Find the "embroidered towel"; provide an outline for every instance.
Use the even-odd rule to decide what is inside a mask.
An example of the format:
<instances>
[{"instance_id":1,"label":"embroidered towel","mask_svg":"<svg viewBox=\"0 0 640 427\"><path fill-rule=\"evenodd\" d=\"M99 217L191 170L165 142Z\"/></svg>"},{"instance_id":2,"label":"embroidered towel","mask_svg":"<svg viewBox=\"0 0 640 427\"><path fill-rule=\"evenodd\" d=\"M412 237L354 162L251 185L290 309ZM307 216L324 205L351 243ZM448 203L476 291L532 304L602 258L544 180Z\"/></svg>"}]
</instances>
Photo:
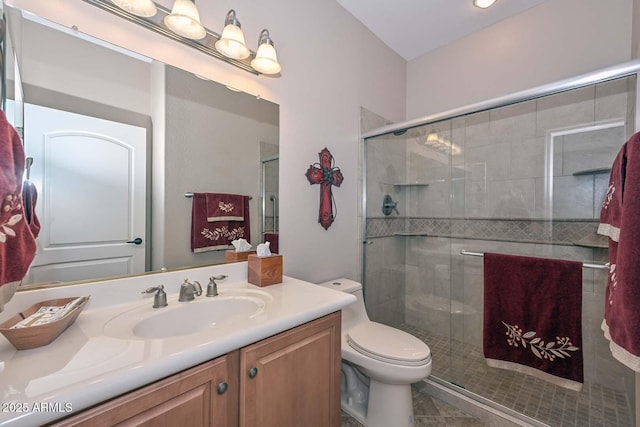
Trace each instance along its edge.
<instances>
[{"instance_id":1,"label":"embroidered towel","mask_svg":"<svg viewBox=\"0 0 640 427\"><path fill-rule=\"evenodd\" d=\"M637 306L640 299L640 133L636 133L623 146L617 155L612 166L609 185L601 210L598 233L608 236L609 256L609 270L605 298L605 313L602 327L605 336L610 342L610 350L615 358L636 372L640 372L640 311Z\"/></svg>"},{"instance_id":2,"label":"embroidered towel","mask_svg":"<svg viewBox=\"0 0 640 427\"><path fill-rule=\"evenodd\" d=\"M227 221L245 221L244 206L244 202L245 196L235 194L213 193L206 193L206 202L207 222Z\"/></svg>"},{"instance_id":3,"label":"embroidered towel","mask_svg":"<svg viewBox=\"0 0 640 427\"><path fill-rule=\"evenodd\" d=\"M0 112L0 311L3 311L5 303L12 298L14 292L26 274L36 252L35 238L25 219L25 212L22 200L22 181L25 165L25 158L22 143L17 133L7 120L4 112Z\"/></svg>"},{"instance_id":4,"label":"embroidered towel","mask_svg":"<svg viewBox=\"0 0 640 427\"><path fill-rule=\"evenodd\" d=\"M232 247L231 242L236 239L243 238L250 241L249 197L244 195L243 206L243 211L246 213L243 221L221 221L209 222L207 218L207 193L194 193L192 201L192 219L191 242L191 248L194 253L217 250L228 249Z\"/></svg>"},{"instance_id":5,"label":"embroidered towel","mask_svg":"<svg viewBox=\"0 0 640 427\"><path fill-rule=\"evenodd\" d=\"M484 253L484 317L483 344L484 354L489 366L522 372L579 392L583 381L583 369L581 327L582 281L582 264L578 262Z\"/></svg>"}]
</instances>

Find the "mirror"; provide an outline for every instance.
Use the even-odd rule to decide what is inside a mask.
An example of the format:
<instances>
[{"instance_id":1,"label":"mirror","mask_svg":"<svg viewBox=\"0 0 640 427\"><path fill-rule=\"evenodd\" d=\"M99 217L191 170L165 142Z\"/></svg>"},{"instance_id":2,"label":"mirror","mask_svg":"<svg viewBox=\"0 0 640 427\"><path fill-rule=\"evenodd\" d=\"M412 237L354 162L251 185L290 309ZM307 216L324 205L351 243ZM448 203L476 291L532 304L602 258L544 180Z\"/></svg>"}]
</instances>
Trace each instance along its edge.
<instances>
[{"instance_id":1,"label":"mirror","mask_svg":"<svg viewBox=\"0 0 640 427\"><path fill-rule=\"evenodd\" d=\"M16 118L24 111L24 134L25 152L34 159L30 177L38 189L37 213L42 226L38 241L38 254L24 284L61 283L225 262L224 249L194 253L191 249L191 192L240 194L249 196L250 241L254 247L263 240L264 232L277 241L277 177L279 106L109 44L4 5L11 42L19 74L8 73L8 99L24 99L24 110L17 101L13 107ZM89 145L87 141L97 135L100 143ZM68 137L64 143L55 143L62 133ZM68 119L74 120L73 125L60 125ZM120 136L120 132L132 132L133 136Z\"/></svg>"}]
</instances>

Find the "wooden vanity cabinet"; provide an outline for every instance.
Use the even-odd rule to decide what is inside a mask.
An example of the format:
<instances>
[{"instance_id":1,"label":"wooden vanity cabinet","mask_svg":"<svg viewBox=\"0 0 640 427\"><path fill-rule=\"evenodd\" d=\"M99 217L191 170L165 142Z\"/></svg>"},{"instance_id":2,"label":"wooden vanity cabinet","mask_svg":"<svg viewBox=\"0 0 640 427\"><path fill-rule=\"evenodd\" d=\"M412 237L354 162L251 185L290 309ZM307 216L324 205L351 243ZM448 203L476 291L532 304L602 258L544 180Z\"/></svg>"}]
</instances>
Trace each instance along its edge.
<instances>
[{"instance_id":1,"label":"wooden vanity cabinet","mask_svg":"<svg viewBox=\"0 0 640 427\"><path fill-rule=\"evenodd\" d=\"M336 312L253 344L169 377L52 424L54 426L117 426L218 427L288 427L338 427L340 423L340 312Z\"/></svg>"},{"instance_id":2,"label":"wooden vanity cabinet","mask_svg":"<svg viewBox=\"0 0 640 427\"><path fill-rule=\"evenodd\" d=\"M283 427L287 426L324 427L338 427L340 423L341 337L340 333L341 317L337 312L246 347L240 350L240 427Z\"/></svg>"},{"instance_id":3,"label":"wooden vanity cabinet","mask_svg":"<svg viewBox=\"0 0 640 427\"><path fill-rule=\"evenodd\" d=\"M227 427L238 425L238 351L236 351L184 371L75 415L53 424L58 427L65 426L165 426L194 427L198 426Z\"/></svg>"}]
</instances>

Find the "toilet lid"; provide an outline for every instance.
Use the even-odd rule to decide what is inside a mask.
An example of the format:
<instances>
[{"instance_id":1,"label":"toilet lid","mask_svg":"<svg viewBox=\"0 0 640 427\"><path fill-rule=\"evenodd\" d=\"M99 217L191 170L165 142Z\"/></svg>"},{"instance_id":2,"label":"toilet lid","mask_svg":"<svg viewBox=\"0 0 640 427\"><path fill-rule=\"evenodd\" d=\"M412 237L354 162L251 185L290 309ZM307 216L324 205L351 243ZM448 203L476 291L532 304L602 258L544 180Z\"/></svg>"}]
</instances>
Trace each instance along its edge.
<instances>
[{"instance_id":1,"label":"toilet lid","mask_svg":"<svg viewBox=\"0 0 640 427\"><path fill-rule=\"evenodd\" d=\"M375 359L394 364L413 366L425 364L431 357L429 347L423 342L417 338L405 332L376 322L367 322L356 326L347 332L347 342L354 349L359 352Z\"/></svg>"}]
</instances>

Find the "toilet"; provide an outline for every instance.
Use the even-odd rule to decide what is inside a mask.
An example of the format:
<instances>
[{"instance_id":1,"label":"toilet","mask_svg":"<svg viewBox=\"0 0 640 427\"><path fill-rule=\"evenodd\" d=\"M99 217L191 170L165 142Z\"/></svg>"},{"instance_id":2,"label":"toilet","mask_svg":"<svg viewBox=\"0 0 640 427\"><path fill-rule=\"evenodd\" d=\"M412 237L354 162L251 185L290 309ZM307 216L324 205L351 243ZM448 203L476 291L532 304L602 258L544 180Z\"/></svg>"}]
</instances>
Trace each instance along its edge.
<instances>
[{"instance_id":1,"label":"toilet","mask_svg":"<svg viewBox=\"0 0 640 427\"><path fill-rule=\"evenodd\" d=\"M361 284L348 279L339 279L318 284L331 289L353 294L358 300L342 310L342 340L341 347L342 365L341 406L343 410L367 427L398 427L414 425L411 385L429 376L431 369L431 353L429 347L422 341L408 333L370 320L366 312Z\"/></svg>"}]
</instances>

